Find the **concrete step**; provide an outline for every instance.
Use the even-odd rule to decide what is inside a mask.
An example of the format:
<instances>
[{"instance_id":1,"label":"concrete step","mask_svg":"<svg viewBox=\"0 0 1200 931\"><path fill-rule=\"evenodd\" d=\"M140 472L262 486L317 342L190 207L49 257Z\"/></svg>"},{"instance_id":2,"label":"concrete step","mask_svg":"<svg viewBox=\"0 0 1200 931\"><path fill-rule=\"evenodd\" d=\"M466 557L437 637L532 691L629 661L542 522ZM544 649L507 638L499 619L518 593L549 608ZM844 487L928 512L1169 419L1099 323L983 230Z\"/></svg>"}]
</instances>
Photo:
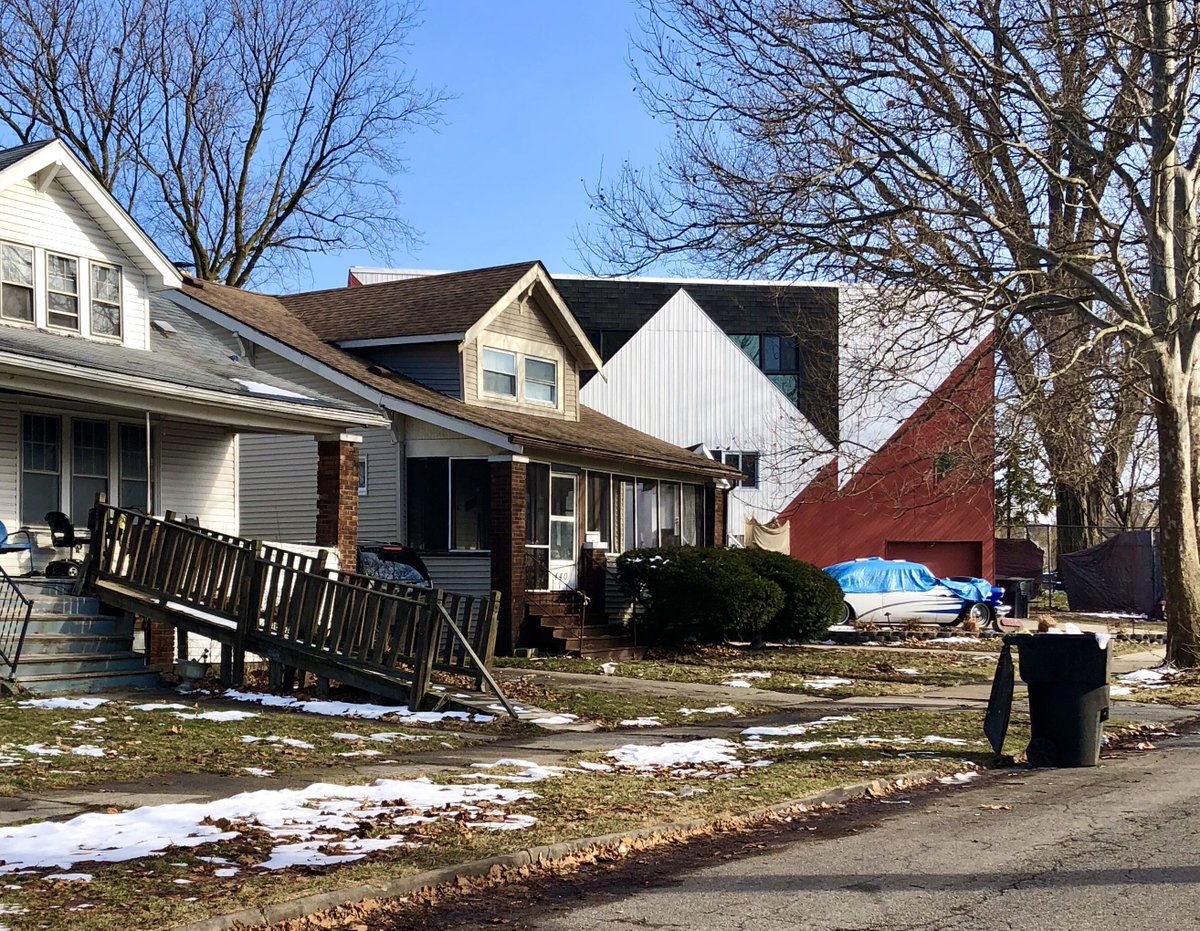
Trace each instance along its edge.
<instances>
[{"instance_id":1,"label":"concrete step","mask_svg":"<svg viewBox=\"0 0 1200 931\"><path fill-rule=\"evenodd\" d=\"M33 596L33 612L44 615L97 615L101 613L102 609L99 599L73 596ZM29 597L29 593L22 593Z\"/></svg>"},{"instance_id":2,"label":"concrete step","mask_svg":"<svg viewBox=\"0 0 1200 931\"><path fill-rule=\"evenodd\" d=\"M45 655L127 653L132 650L133 634L99 634L87 632L83 633L41 633L27 634L23 646L22 656Z\"/></svg>"},{"instance_id":3,"label":"concrete step","mask_svg":"<svg viewBox=\"0 0 1200 931\"><path fill-rule=\"evenodd\" d=\"M119 636L132 637L133 623L132 618L94 614L49 614L35 613L31 615L28 631L28 635L52 635L56 634L69 635Z\"/></svg>"},{"instance_id":4,"label":"concrete step","mask_svg":"<svg viewBox=\"0 0 1200 931\"><path fill-rule=\"evenodd\" d=\"M22 654L16 670L16 679L21 680L26 676L56 676L80 674L95 674L113 672L130 672L145 671L145 655L129 651L97 653L78 653Z\"/></svg>"},{"instance_id":5,"label":"concrete step","mask_svg":"<svg viewBox=\"0 0 1200 931\"><path fill-rule=\"evenodd\" d=\"M544 604L527 604L527 610L531 617L550 618L569 616L578 616L583 606L578 603L562 603L556 602Z\"/></svg>"},{"instance_id":6,"label":"concrete step","mask_svg":"<svg viewBox=\"0 0 1200 931\"><path fill-rule=\"evenodd\" d=\"M79 694L99 692L111 689L144 689L155 688L161 685L160 673L142 668L142 672L119 670L95 673L51 674L25 674L18 670L17 680L20 685L36 694L70 693Z\"/></svg>"}]
</instances>

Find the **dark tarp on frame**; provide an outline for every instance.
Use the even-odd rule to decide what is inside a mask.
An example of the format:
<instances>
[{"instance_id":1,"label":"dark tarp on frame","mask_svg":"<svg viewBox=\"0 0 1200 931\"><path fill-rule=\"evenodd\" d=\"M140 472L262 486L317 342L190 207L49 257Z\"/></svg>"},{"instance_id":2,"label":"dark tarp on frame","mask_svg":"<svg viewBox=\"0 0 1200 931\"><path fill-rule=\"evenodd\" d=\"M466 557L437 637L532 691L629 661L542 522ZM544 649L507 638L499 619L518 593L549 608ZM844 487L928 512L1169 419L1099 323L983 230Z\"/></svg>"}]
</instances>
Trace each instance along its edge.
<instances>
[{"instance_id":1,"label":"dark tarp on frame","mask_svg":"<svg viewBox=\"0 0 1200 931\"><path fill-rule=\"evenodd\" d=\"M1045 570L1045 552L1032 540L1022 539L996 538L995 543L996 579L1032 579L1033 583L1028 593L1031 598L1040 592L1043 574Z\"/></svg>"},{"instance_id":2,"label":"dark tarp on frame","mask_svg":"<svg viewBox=\"0 0 1200 931\"><path fill-rule=\"evenodd\" d=\"M1158 549L1150 531L1131 531L1119 533L1099 544L1075 553L1059 556L1059 568L1070 609L1074 611L1100 611L1151 615L1155 613L1162 594Z\"/></svg>"}]
</instances>

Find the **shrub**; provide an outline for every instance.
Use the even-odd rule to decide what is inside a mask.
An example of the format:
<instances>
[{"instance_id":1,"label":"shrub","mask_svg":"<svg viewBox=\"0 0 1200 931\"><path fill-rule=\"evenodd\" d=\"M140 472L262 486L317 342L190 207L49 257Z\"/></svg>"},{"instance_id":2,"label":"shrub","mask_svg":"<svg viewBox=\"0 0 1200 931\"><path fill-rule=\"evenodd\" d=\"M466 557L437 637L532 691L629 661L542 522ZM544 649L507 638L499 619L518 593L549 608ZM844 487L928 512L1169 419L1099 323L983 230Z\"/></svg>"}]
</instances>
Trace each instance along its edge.
<instances>
[{"instance_id":1,"label":"shrub","mask_svg":"<svg viewBox=\"0 0 1200 931\"><path fill-rule=\"evenodd\" d=\"M734 550L755 573L779 586L784 594L783 606L767 623L764 633L767 638L779 640L811 640L825 633L829 626L839 620L843 608L844 596L836 580L815 566L780 553L754 549Z\"/></svg>"},{"instance_id":2,"label":"shrub","mask_svg":"<svg viewBox=\"0 0 1200 931\"><path fill-rule=\"evenodd\" d=\"M717 643L730 638L760 640L767 623L778 615L784 604L784 594L780 586L756 573L736 551L718 548L682 547L678 548L651 548L628 551L617 558L618 577L644 606L643 630L647 638L663 646L678 646L691 637L701 643Z\"/></svg>"}]
</instances>

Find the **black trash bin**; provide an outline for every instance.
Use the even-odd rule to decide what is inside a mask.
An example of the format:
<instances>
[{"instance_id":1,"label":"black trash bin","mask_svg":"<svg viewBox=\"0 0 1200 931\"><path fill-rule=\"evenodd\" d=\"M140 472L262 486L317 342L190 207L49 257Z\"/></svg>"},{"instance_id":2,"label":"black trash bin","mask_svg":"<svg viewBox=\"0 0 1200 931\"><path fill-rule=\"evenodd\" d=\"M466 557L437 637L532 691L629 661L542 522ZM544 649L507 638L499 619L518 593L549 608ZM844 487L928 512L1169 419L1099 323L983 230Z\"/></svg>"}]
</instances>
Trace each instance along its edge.
<instances>
[{"instance_id":1,"label":"black trash bin","mask_svg":"<svg viewBox=\"0 0 1200 931\"><path fill-rule=\"evenodd\" d=\"M997 579L998 586L1002 588L1004 593L1002 599L1003 603L1009 605L1012 609L1009 617L1019 619L1027 619L1029 615L1029 604L1033 589L1034 579L1010 577Z\"/></svg>"},{"instance_id":2,"label":"black trash bin","mask_svg":"<svg viewBox=\"0 0 1200 931\"><path fill-rule=\"evenodd\" d=\"M1020 678L1027 684L1030 711L1031 739L1026 752L1032 766L1087 767L1098 765L1103 723L1109 716L1110 651L1092 634L1028 634L1006 636L1005 641L1018 649Z\"/></svg>"}]
</instances>

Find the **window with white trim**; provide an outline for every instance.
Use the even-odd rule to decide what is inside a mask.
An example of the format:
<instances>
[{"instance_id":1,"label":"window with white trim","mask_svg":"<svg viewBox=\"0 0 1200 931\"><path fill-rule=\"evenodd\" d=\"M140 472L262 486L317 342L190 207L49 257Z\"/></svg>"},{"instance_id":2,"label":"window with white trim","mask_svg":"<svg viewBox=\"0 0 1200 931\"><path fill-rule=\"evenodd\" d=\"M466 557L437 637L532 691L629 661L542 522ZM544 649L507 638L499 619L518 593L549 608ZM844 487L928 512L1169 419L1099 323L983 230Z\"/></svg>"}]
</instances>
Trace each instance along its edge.
<instances>
[{"instance_id":1,"label":"window with white trim","mask_svg":"<svg viewBox=\"0 0 1200 931\"><path fill-rule=\"evenodd\" d=\"M366 454L360 453L358 465L358 486L357 493L359 497L368 495L369 485L369 475L368 458Z\"/></svg>"},{"instance_id":2,"label":"window with white trim","mask_svg":"<svg viewBox=\"0 0 1200 931\"><path fill-rule=\"evenodd\" d=\"M516 399L517 395L517 357L515 353L486 348L483 351L483 391L488 394Z\"/></svg>"},{"instance_id":3,"label":"window with white trim","mask_svg":"<svg viewBox=\"0 0 1200 931\"><path fill-rule=\"evenodd\" d=\"M527 356L524 365L524 389L523 396L527 400L552 406L557 406L557 363L553 361Z\"/></svg>"},{"instance_id":4,"label":"window with white trim","mask_svg":"<svg viewBox=\"0 0 1200 931\"><path fill-rule=\"evenodd\" d=\"M78 332L80 328L78 274L78 263L76 259L51 253L46 253L48 322L51 327L72 330Z\"/></svg>"},{"instance_id":5,"label":"window with white trim","mask_svg":"<svg viewBox=\"0 0 1200 931\"><path fill-rule=\"evenodd\" d=\"M90 297L91 307L90 328L92 335L121 338L121 269L117 266L91 262Z\"/></svg>"},{"instance_id":6,"label":"window with white trim","mask_svg":"<svg viewBox=\"0 0 1200 931\"><path fill-rule=\"evenodd\" d=\"M0 242L0 319L29 323L34 323L34 303L33 296L34 274L34 254L31 248Z\"/></svg>"},{"instance_id":7,"label":"window with white trim","mask_svg":"<svg viewBox=\"0 0 1200 931\"><path fill-rule=\"evenodd\" d=\"M742 472L743 478L739 483L741 487L757 488L759 483L759 466L760 456L759 452L737 451L715 451L714 455L717 460Z\"/></svg>"}]
</instances>

